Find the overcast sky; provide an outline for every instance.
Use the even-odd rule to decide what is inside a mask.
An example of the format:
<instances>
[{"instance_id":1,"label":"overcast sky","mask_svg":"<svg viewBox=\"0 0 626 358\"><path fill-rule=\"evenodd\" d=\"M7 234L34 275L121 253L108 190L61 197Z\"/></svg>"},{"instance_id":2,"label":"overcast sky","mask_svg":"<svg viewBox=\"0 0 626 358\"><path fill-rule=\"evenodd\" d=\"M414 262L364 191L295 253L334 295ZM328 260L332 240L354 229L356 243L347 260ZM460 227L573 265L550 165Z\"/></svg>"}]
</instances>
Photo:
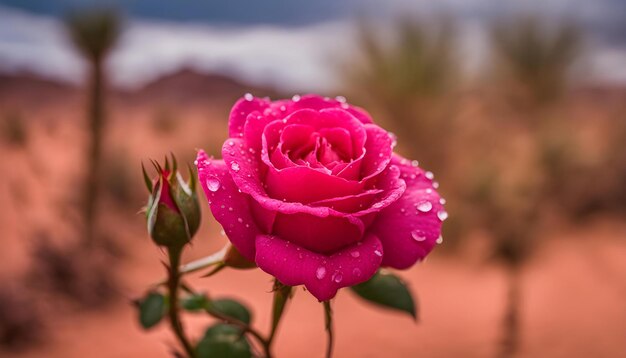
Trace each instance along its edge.
<instances>
[{"instance_id":1,"label":"overcast sky","mask_svg":"<svg viewBox=\"0 0 626 358\"><path fill-rule=\"evenodd\" d=\"M357 16L368 16L381 23L392 21L398 14L424 16L443 13L452 15L459 20L462 48L469 67L478 67L485 50L485 26L495 18L521 14L538 14L554 20L566 18L577 20L587 32L591 56L588 60L589 75L599 80L626 83L626 0L439 0L318 0L314 1L276 0L110 0L106 1L80 0L0 0L0 71L29 70L53 77L76 81L81 77L82 65L67 43L59 19L70 10L94 4L115 4L127 17L127 29L121 45L110 63L114 83L124 86L138 86L164 73L170 72L184 65L204 71L222 71L259 84L272 84L288 90L317 90L334 86L333 66L352 45L353 21Z\"/></svg>"}]
</instances>

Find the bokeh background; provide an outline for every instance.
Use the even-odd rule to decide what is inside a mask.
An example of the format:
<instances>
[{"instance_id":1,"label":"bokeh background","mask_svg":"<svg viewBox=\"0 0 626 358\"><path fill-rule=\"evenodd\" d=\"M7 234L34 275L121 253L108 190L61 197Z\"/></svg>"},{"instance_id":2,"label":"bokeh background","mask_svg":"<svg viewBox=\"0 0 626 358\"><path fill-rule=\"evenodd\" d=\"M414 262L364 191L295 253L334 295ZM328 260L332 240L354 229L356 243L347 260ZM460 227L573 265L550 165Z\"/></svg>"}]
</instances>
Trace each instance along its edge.
<instances>
[{"instance_id":1,"label":"bokeh background","mask_svg":"<svg viewBox=\"0 0 626 358\"><path fill-rule=\"evenodd\" d=\"M242 1L164 0L158 1L0 0L0 341L0 357L169 357L176 342L165 327L142 332L130 301L163 276L162 253L149 242L140 210L146 198L139 163L174 152L181 161L192 162L198 147L217 156L225 138L229 108L244 93L277 98L312 92L330 96L342 95L371 112L377 122L398 135L398 151L435 173L451 217L444 225L444 241L425 262L400 273L418 297L421 318L417 324L405 316L368 306L346 291L339 294L335 302L336 357L626 357L626 3L621 0L442 1L394 0ZM320 357L324 354L323 309L312 296L298 290L281 328L276 350L279 357ZM193 278L194 286L215 296L237 297L254 309L256 326L269 328L271 278L260 271L226 271L212 278ZM203 200L204 221L186 261L213 253L226 242ZM207 320L190 316L185 322L192 336L200 337Z\"/></svg>"}]
</instances>

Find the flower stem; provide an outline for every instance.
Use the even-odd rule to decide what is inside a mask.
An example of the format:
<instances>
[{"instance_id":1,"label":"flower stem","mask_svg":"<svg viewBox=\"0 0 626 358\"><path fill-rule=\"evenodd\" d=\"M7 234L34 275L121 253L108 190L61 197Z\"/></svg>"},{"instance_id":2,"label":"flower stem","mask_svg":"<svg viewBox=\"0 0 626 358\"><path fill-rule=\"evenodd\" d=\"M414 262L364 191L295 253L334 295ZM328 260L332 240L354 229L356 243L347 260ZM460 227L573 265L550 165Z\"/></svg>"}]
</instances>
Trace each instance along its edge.
<instances>
[{"instance_id":1,"label":"flower stem","mask_svg":"<svg viewBox=\"0 0 626 358\"><path fill-rule=\"evenodd\" d=\"M275 280L273 288L274 292L272 310L272 324L270 334L268 338L268 345L271 346L275 337L276 332L284 311L287 302L291 296L292 288L291 286L284 285L277 280Z\"/></svg>"},{"instance_id":2,"label":"flower stem","mask_svg":"<svg viewBox=\"0 0 626 358\"><path fill-rule=\"evenodd\" d=\"M178 291L180 279L179 267L182 248L171 248L168 250L169 258L169 274L168 285L170 302L169 303L169 319L172 329L189 358L194 358L196 355L194 349L185 335L183 327L179 317L178 300Z\"/></svg>"},{"instance_id":3,"label":"flower stem","mask_svg":"<svg viewBox=\"0 0 626 358\"><path fill-rule=\"evenodd\" d=\"M334 343L334 339L332 319L332 310L331 306L330 301L325 301L323 302L325 313L325 328L327 332L328 341L327 343L326 358L331 358L333 350Z\"/></svg>"}]
</instances>

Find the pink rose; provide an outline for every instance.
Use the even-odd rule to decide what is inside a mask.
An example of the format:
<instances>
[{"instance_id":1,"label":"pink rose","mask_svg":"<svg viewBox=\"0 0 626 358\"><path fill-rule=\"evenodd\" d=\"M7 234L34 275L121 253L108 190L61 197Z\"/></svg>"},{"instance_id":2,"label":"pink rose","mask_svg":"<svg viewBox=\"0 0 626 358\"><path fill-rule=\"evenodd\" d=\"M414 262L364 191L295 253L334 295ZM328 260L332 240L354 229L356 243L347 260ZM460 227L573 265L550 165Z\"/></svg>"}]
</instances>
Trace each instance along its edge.
<instances>
[{"instance_id":1,"label":"pink rose","mask_svg":"<svg viewBox=\"0 0 626 358\"><path fill-rule=\"evenodd\" d=\"M229 136L222 148L223 160L212 160L202 151L198 152L197 163L200 181L208 198L213 215L223 227L229 239L245 258L253 261L264 271L274 276L285 285L303 285L320 301L331 299L339 289L367 281L382 266L404 269L423 259L432 249L440 236L442 222L447 216L438 193L433 188L432 173L425 172L412 162L393 153L394 139L391 134L374 124L369 114L359 108L347 104L343 98L329 99L314 95L296 96L291 100L272 101L247 95L233 106L229 121Z\"/></svg>"}]
</instances>

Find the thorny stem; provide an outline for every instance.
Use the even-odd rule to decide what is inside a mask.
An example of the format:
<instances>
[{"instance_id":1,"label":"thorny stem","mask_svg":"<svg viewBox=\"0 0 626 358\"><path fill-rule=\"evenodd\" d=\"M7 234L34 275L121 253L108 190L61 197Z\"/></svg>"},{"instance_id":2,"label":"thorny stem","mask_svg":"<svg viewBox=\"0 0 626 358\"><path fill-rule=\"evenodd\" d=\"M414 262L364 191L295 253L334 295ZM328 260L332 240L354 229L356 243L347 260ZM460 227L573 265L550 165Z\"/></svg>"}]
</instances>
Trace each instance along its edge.
<instances>
[{"instance_id":1,"label":"thorny stem","mask_svg":"<svg viewBox=\"0 0 626 358\"><path fill-rule=\"evenodd\" d=\"M178 306L178 292L180 277L179 270L180 258L182 249L174 249L172 248L168 250L169 258L169 274L168 285L170 301L169 306L169 318L172 329L189 358L193 358L196 356L195 351L186 336L180 320Z\"/></svg>"},{"instance_id":2,"label":"thorny stem","mask_svg":"<svg viewBox=\"0 0 626 358\"><path fill-rule=\"evenodd\" d=\"M325 328L327 332L328 341L327 343L326 358L331 358L332 356L334 341L333 327L332 320L332 310L331 306L330 301L325 301L323 302L325 314Z\"/></svg>"}]
</instances>

